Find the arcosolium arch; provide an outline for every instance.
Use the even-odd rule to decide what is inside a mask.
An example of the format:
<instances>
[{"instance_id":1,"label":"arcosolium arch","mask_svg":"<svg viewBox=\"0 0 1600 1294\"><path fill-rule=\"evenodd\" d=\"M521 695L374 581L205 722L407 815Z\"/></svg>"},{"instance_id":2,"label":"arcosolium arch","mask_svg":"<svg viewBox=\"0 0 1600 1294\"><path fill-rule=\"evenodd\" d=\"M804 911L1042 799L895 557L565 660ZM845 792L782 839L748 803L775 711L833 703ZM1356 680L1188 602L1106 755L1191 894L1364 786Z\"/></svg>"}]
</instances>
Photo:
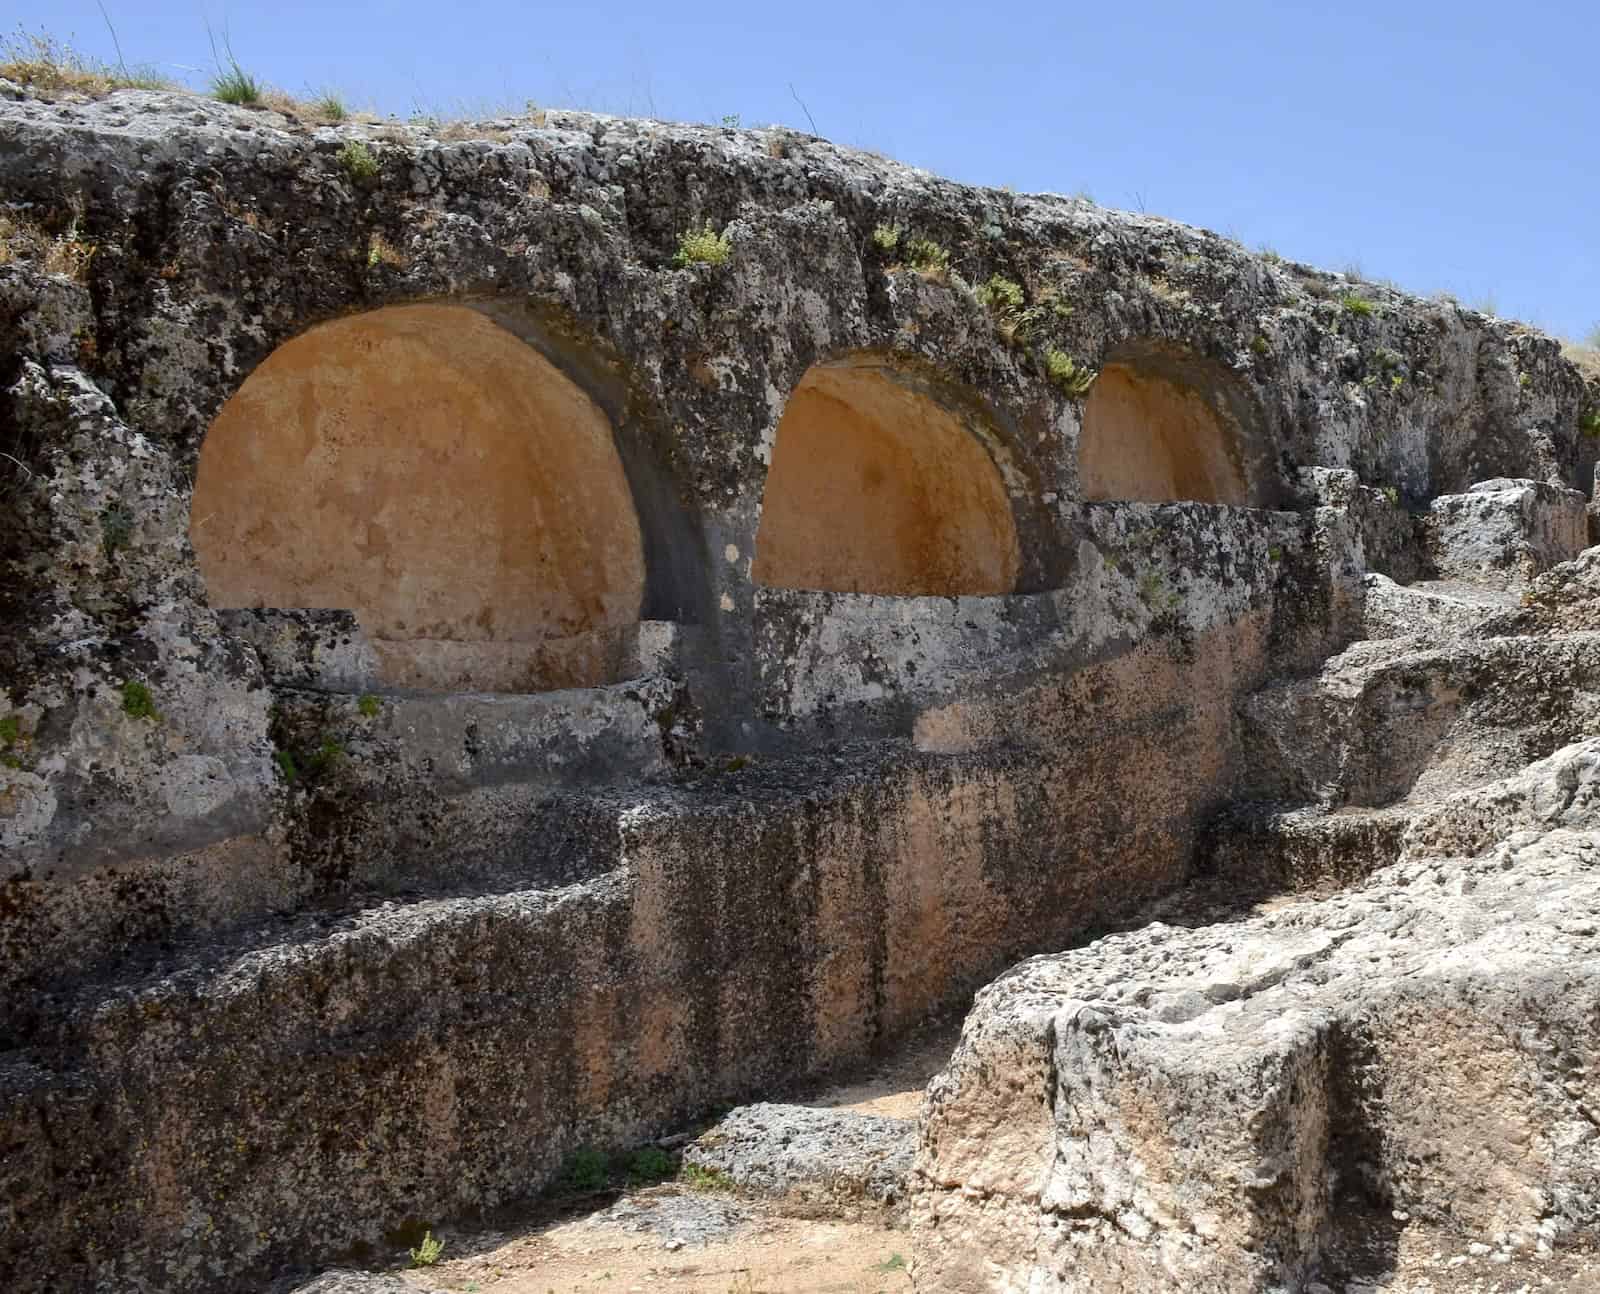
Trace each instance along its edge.
<instances>
[{"instance_id":1,"label":"arcosolium arch","mask_svg":"<svg viewBox=\"0 0 1600 1294\"><path fill-rule=\"evenodd\" d=\"M1085 500L1193 501L1248 506L1269 506L1271 473L1255 407L1238 378L1223 366L1169 344L1149 342L1124 345L1109 356L1086 400L1079 444L1080 487Z\"/></svg>"},{"instance_id":2,"label":"arcosolium arch","mask_svg":"<svg viewBox=\"0 0 1600 1294\"><path fill-rule=\"evenodd\" d=\"M982 438L954 402L944 403L923 383L878 357L858 357L811 367L793 391L777 430L764 496L752 572L757 582L770 586L898 595L1000 594L1014 590L1020 565L1018 535L1005 482Z\"/></svg>"},{"instance_id":3,"label":"arcosolium arch","mask_svg":"<svg viewBox=\"0 0 1600 1294\"><path fill-rule=\"evenodd\" d=\"M457 645L473 660L630 625L639 619L646 574L640 528L609 420L586 393L524 341L476 311L456 305L395 306L316 326L275 350L219 412L200 450L190 532L212 606L352 609L377 647L389 682L427 685L430 666Z\"/></svg>"}]
</instances>

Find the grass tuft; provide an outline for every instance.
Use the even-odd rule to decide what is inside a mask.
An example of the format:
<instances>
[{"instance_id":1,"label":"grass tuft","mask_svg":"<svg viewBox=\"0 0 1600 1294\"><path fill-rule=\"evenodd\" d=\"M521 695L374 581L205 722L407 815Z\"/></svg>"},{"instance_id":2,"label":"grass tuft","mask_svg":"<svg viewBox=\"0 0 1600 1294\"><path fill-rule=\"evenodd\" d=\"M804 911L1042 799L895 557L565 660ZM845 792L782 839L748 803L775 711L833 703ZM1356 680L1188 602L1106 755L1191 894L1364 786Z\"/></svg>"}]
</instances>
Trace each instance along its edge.
<instances>
[{"instance_id":1,"label":"grass tuft","mask_svg":"<svg viewBox=\"0 0 1600 1294\"><path fill-rule=\"evenodd\" d=\"M380 232L373 232L369 238L366 256L366 262L369 270L383 265L399 271L408 270L410 263L408 257L391 243Z\"/></svg>"},{"instance_id":2,"label":"grass tuft","mask_svg":"<svg viewBox=\"0 0 1600 1294\"><path fill-rule=\"evenodd\" d=\"M325 92L303 105L309 114L327 122L335 123L345 121L349 114L346 105L336 93Z\"/></svg>"},{"instance_id":3,"label":"grass tuft","mask_svg":"<svg viewBox=\"0 0 1600 1294\"><path fill-rule=\"evenodd\" d=\"M212 77L211 88L212 96L222 102L242 106L255 106L261 102L264 91L260 82L236 63L227 69L220 71Z\"/></svg>"},{"instance_id":4,"label":"grass tuft","mask_svg":"<svg viewBox=\"0 0 1600 1294\"><path fill-rule=\"evenodd\" d=\"M0 75L40 94L75 93L97 95L120 89L178 90L182 88L178 82L145 66L110 65L80 53L70 45L42 31L31 32L20 26L15 33L0 38Z\"/></svg>"},{"instance_id":5,"label":"grass tuft","mask_svg":"<svg viewBox=\"0 0 1600 1294\"><path fill-rule=\"evenodd\" d=\"M1581 374L1590 381L1600 381L1600 327L1590 334L1590 341L1582 345L1565 341L1562 346L1563 356L1578 368Z\"/></svg>"},{"instance_id":6,"label":"grass tuft","mask_svg":"<svg viewBox=\"0 0 1600 1294\"><path fill-rule=\"evenodd\" d=\"M95 245L77 236L75 219L65 232L53 236L40 225L13 215L0 214L0 265L22 260L35 263L44 273L64 277L81 284L88 281L90 264L97 249Z\"/></svg>"},{"instance_id":7,"label":"grass tuft","mask_svg":"<svg viewBox=\"0 0 1600 1294\"><path fill-rule=\"evenodd\" d=\"M1374 307L1372 303L1364 298L1353 294L1348 294L1341 298L1341 304L1346 311L1360 317L1368 317L1374 313Z\"/></svg>"}]
</instances>

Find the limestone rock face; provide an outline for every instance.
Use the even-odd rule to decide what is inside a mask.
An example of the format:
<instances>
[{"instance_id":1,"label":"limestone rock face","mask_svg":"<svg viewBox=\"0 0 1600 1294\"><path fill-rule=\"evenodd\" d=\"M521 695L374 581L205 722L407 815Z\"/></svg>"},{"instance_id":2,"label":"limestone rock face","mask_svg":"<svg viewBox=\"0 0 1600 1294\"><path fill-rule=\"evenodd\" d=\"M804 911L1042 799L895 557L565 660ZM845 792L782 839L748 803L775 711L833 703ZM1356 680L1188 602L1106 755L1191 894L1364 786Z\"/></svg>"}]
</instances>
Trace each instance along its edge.
<instances>
[{"instance_id":1,"label":"limestone rock face","mask_svg":"<svg viewBox=\"0 0 1600 1294\"><path fill-rule=\"evenodd\" d=\"M1567 746L1510 777L1442 798L1410 815L1398 860L1351 891L1239 921L1188 929L1159 923L1023 963L981 993L950 1066L930 1087L913 1181L918 1290L1231 1291L1301 1288L1343 1226L1362 1226L1363 1202L1440 1223L1502 1248L1539 1247L1587 1233L1600 1203L1600 1142L1595 1135L1597 1030L1592 1005L1600 973L1600 740Z\"/></svg>"},{"instance_id":2,"label":"limestone rock face","mask_svg":"<svg viewBox=\"0 0 1600 1294\"><path fill-rule=\"evenodd\" d=\"M1538 482L1498 479L1476 483L1466 494L1441 495L1432 501L1427 522L1436 569L1442 576L1526 581L1559 563L1568 561L1588 546L1587 500L1579 491Z\"/></svg>"},{"instance_id":3,"label":"limestone rock face","mask_svg":"<svg viewBox=\"0 0 1600 1294\"><path fill-rule=\"evenodd\" d=\"M1600 708L1594 633L1553 634L1515 648L1423 580L1457 569L1553 629L1595 629L1561 584L1518 606L1512 583L1572 552L1570 485L1592 479L1597 445L1579 429L1594 395L1552 337L1471 311L1251 252L1210 232L1065 197L975 189L788 130L725 130L558 111L477 123L471 139L398 123L311 127L290 115L141 90L63 103L0 86L0 202L39 229L0 259L0 1154L0 1267L19 1294L51 1286L203 1294L335 1259L408 1219L477 1214L539 1189L578 1146L623 1147L859 1057L1020 958L1124 921L1202 867L1259 858L1252 876L1326 887L1391 862L1424 804L1590 737ZM1198 931L1104 945L1108 967L1192 945L1206 971L1193 993L1139 968L1179 1037L1239 1016L1240 1045L1164 1053L1134 1028L1125 1051L1166 1075L1076 1170L1052 1182L1064 1220L1117 1216L1165 1253L1167 1218L1188 1207L1212 1233L1192 1270L1295 1269L1324 1222L1311 1167L1221 1180L1174 1141L1167 1178L1133 1159L1212 1055L1235 1070L1173 1125L1246 1154L1248 1112L1285 1157L1314 1142L1317 1068L1351 1016L1312 970L1354 978L1343 943L1310 925L1264 925L1245 942L1272 971L1259 973ZM1058 1123L1043 1101L1074 1059L1104 1092L1140 1082L1105 1045L1119 998L1070 1024L993 1028L995 1089L970 1103L949 1162L999 1231L1035 1223ZM1562 1142L1543 1176L1507 1151L1508 1181L1577 1182L1576 1151ZM1438 1194L1427 1174L1360 1152L1411 1198ZM1292 1234L1251 1250L1255 1196ZM1293 990L1299 1004L1276 1024L1249 1002ZM709 224L718 256L678 255ZM1504 1225L1522 1235L1527 1212L1513 1190ZM1473 899L1439 917L1467 929Z\"/></svg>"},{"instance_id":4,"label":"limestone rock face","mask_svg":"<svg viewBox=\"0 0 1600 1294\"><path fill-rule=\"evenodd\" d=\"M1589 549L1576 559L1542 574L1531 583L1521 597L1519 607L1484 623L1483 632L1489 634L1547 633L1600 630L1600 549Z\"/></svg>"},{"instance_id":5,"label":"limestone rock face","mask_svg":"<svg viewBox=\"0 0 1600 1294\"><path fill-rule=\"evenodd\" d=\"M1562 749L1514 777L1446 800L1411 828L1401 860L1352 893L1227 926L1187 930L1158 924L1024 963L981 994L949 1069L931 1086L917 1166L917 1286L919 1290L1272 1290L1309 1279L1351 1193L1520 1247L1585 1230L1600 1206L1600 1144L1594 1135L1596 1030L1592 1007L1600 953L1600 740Z\"/></svg>"}]
</instances>

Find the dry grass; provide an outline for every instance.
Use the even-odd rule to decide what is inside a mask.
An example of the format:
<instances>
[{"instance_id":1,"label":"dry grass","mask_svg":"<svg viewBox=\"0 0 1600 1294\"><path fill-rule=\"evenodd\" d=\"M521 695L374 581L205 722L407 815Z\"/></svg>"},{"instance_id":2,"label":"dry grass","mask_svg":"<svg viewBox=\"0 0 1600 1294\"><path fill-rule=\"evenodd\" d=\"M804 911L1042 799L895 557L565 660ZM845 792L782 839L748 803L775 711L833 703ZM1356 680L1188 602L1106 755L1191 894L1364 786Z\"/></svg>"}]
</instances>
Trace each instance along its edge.
<instances>
[{"instance_id":1,"label":"dry grass","mask_svg":"<svg viewBox=\"0 0 1600 1294\"><path fill-rule=\"evenodd\" d=\"M367 255L367 264L369 268L374 268L381 264L397 270L403 271L409 268L410 262L408 257L391 243L380 233L374 232L369 239Z\"/></svg>"},{"instance_id":2,"label":"dry grass","mask_svg":"<svg viewBox=\"0 0 1600 1294\"><path fill-rule=\"evenodd\" d=\"M1154 296L1167 303L1175 305L1183 304L1192 298L1188 289L1171 283L1167 278L1158 276L1148 280L1150 290Z\"/></svg>"},{"instance_id":3,"label":"dry grass","mask_svg":"<svg viewBox=\"0 0 1600 1294\"><path fill-rule=\"evenodd\" d=\"M453 121L441 124L433 132L433 137L442 142L463 142L472 141L503 142L515 138L515 132L511 128L470 121Z\"/></svg>"},{"instance_id":4,"label":"dry grass","mask_svg":"<svg viewBox=\"0 0 1600 1294\"><path fill-rule=\"evenodd\" d=\"M33 263L45 273L65 277L79 283L87 281L90 263L96 250L95 245L78 237L73 229L55 236L42 226L13 215L0 214L0 265L21 261Z\"/></svg>"},{"instance_id":5,"label":"dry grass","mask_svg":"<svg viewBox=\"0 0 1600 1294\"><path fill-rule=\"evenodd\" d=\"M112 66L78 52L68 44L42 31L31 32L21 27L14 33L0 38L0 76L41 94L76 93L100 95L124 88L177 90L182 88L176 81L147 67Z\"/></svg>"},{"instance_id":6,"label":"dry grass","mask_svg":"<svg viewBox=\"0 0 1600 1294\"><path fill-rule=\"evenodd\" d=\"M1600 381L1600 345L1589 345L1563 341L1562 349L1564 356L1575 365L1589 381Z\"/></svg>"},{"instance_id":7,"label":"dry grass","mask_svg":"<svg viewBox=\"0 0 1600 1294\"><path fill-rule=\"evenodd\" d=\"M69 43L42 31L34 32L19 27L15 33L0 37L0 75L42 95L77 94L98 97L126 87L192 94L196 92L178 81L145 66L111 65L75 50ZM235 65L213 80L213 94L225 101L269 108L292 118L319 124L335 124L352 118L341 96L331 91L314 91L304 100L277 88L263 87Z\"/></svg>"}]
</instances>

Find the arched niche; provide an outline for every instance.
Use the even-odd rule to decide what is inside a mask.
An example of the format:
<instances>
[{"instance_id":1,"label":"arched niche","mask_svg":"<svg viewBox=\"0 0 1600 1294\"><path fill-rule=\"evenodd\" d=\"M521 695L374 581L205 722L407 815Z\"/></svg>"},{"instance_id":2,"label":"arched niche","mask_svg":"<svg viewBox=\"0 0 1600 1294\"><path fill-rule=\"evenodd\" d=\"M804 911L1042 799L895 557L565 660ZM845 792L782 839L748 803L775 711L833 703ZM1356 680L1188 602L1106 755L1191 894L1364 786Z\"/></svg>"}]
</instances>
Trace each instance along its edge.
<instances>
[{"instance_id":1,"label":"arched niche","mask_svg":"<svg viewBox=\"0 0 1600 1294\"><path fill-rule=\"evenodd\" d=\"M274 350L219 412L201 447L189 530L212 606L219 608L336 608L353 611L376 650L382 682L400 686L528 690L603 681L615 633L639 620L646 575L639 522L607 416L581 389L526 342L471 308L431 304L390 307L316 326Z\"/></svg>"},{"instance_id":2,"label":"arched niche","mask_svg":"<svg viewBox=\"0 0 1600 1294\"><path fill-rule=\"evenodd\" d=\"M1268 506L1271 492L1254 407L1235 376L1220 365L1175 347L1157 343L1134 343L1112 353L1096 378L1085 404L1079 444L1080 487L1085 500L1191 501L1244 506Z\"/></svg>"},{"instance_id":3,"label":"arched niche","mask_svg":"<svg viewBox=\"0 0 1600 1294\"><path fill-rule=\"evenodd\" d=\"M1002 594L1015 589L1019 567L1019 540L1005 483L982 439L956 406L938 400L927 388L879 359L857 359L813 366L794 389L778 427L764 494L752 573L756 582L769 586L898 595Z\"/></svg>"}]
</instances>

